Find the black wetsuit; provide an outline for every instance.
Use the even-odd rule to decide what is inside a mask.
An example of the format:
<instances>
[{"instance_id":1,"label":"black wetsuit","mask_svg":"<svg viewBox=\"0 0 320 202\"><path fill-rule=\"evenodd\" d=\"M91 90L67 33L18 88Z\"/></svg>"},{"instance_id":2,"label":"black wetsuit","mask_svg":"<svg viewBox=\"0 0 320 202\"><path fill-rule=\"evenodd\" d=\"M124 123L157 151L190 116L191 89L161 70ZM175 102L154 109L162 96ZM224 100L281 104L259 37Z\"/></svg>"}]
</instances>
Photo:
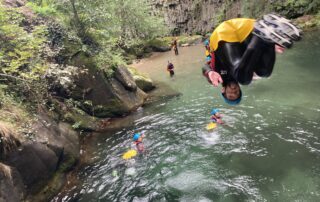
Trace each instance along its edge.
<instances>
[{"instance_id":1,"label":"black wetsuit","mask_svg":"<svg viewBox=\"0 0 320 202\"><path fill-rule=\"evenodd\" d=\"M175 55L176 55L180 54L178 52L178 47L177 40L174 40L173 44L172 42L172 45L174 49Z\"/></svg>"},{"instance_id":2,"label":"black wetsuit","mask_svg":"<svg viewBox=\"0 0 320 202\"><path fill-rule=\"evenodd\" d=\"M171 78L173 75L174 77L174 65L171 63L169 63L167 67L167 69L170 73Z\"/></svg>"},{"instance_id":3,"label":"black wetsuit","mask_svg":"<svg viewBox=\"0 0 320 202\"><path fill-rule=\"evenodd\" d=\"M205 65L202 69L204 75L208 78L208 72L212 70L220 74L223 80L223 84L225 85L230 82L233 81L239 82L240 84L247 85L252 81L254 71L258 76L263 77L267 77L271 75L275 61L275 47L273 43L269 43L264 41L258 37L254 35L250 34L243 43L237 42L225 42L223 41L219 42L219 48L214 52L215 56L215 67L210 67L209 65Z\"/></svg>"}]
</instances>

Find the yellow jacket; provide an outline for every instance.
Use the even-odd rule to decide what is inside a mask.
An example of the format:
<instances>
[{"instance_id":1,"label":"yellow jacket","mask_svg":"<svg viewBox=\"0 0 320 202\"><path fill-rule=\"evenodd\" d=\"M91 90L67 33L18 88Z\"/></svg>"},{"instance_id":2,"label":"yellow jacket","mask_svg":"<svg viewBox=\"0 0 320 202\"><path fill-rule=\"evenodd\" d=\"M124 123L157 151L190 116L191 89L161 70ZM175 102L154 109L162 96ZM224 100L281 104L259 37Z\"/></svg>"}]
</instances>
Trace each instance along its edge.
<instances>
[{"instance_id":1,"label":"yellow jacket","mask_svg":"<svg viewBox=\"0 0 320 202\"><path fill-rule=\"evenodd\" d=\"M237 18L229 20L225 21L218 26L213 32L210 38L210 50L214 50L214 51L218 48L218 44L220 41L233 42L243 42L252 31L254 27L255 19L241 18Z\"/></svg>"}]
</instances>

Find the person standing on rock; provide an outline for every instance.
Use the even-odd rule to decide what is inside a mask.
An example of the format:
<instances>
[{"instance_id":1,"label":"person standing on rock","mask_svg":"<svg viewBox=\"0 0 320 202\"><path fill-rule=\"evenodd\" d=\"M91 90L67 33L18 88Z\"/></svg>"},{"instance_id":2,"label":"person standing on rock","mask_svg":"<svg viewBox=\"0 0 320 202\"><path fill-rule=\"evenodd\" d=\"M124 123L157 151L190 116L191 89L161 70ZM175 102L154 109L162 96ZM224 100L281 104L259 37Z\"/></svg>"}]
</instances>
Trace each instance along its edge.
<instances>
[{"instance_id":1,"label":"person standing on rock","mask_svg":"<svg viewBox=\"0 0 320 202\"><path fill-rule=\"evenodd\" d=\"M209 66L207 63L202 69L203 74L215 88L220 84L222 85L221 95L225 102L231 105L235 105L240 103L242 96L242 92L239 84L246 85L250 84L254 73L261 77L269 77L272 73L275 62L275 52L283 53L284 49L292 47L292 40L296 41L301 38L301 30L300 30L283 17L272 14L263 15L263 19L259 20L243 18L238 18L229 20L222 23L215 29L210 38L210 48L212 61Z\"/></svg>"}]
</instances>

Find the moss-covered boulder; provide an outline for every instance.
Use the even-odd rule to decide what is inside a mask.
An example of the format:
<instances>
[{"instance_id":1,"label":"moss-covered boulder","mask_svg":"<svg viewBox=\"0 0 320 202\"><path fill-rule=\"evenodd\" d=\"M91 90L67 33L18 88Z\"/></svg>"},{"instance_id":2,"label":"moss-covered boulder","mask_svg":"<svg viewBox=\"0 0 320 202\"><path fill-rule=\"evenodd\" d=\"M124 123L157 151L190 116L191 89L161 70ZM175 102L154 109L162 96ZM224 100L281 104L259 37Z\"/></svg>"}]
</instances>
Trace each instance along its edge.
<instances>
[{"instance_id":1,"label":"moss-covered boulder","mask_svg":"<svg viewBox=\"0 0 320 202\"><path fill-rule=\"evenodd\" d=\"M147 92L155 88L155 87L152 80L144 74L140 72L138 72L138 70L133 67L129 67L128 69L129 71L132 75L138 87L144 91Z\"/></svg>"},{"instance_id":2,"label":"moss-covered boulder","mask_svg":"<svg viewBox=\"0 0 320 202\"><path fill-rule=\"evenodd\" d=\"M202 36L200 35L189 35L191 36L185 35L181 35L183 36L179 36L178 39L178 44L181 46L192 45L200 43L202 40Z\"/></svg>"},{"instance_id":3,"label":"moss-covered boulder","mask_svg":"<svg viewBox=\"0 0 320 202\"><path fill-rule=\"evenodd\" d=\"M126 67L122 66L115 68L113 74L106 74L104 71L95 69L96 68L85 69L73 66L63 66L55 65L49 69L46 76L50 84L50 90L58 96L76 101L81 109L92 116L103 118L109 117L120 116L127 114L142 105L147 96L141 89L137 88L136 84L132 76L129 72Z\"/></svg>"},{"instance_id":4,"label":"moss-covered boulder","mask_svg":"<svg viewBox=\"0 0 320 202\"><path fill-rule=\"evenodd\" d=\"M171 42L169 38L158 38L151 40L147 42L147 45L152 48L153 51L157 52L161 52L170 51L171 49Z\"/></svg>"}]
</instances>

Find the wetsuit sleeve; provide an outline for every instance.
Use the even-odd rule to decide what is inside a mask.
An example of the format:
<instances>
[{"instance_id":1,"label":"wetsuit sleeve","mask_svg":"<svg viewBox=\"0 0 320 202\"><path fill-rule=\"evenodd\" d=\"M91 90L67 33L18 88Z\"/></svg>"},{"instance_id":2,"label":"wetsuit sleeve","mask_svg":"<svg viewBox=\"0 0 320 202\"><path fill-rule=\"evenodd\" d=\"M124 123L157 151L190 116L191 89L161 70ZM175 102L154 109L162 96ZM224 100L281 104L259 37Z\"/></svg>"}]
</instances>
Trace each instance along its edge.
<instances>
[{"instance_id":1,"label":"wetsuit sleeve","mask_svg":"<svg viewBox=\"0 0 320 202\"><path fill-rule=\"evenodd\" d=\"M202 72L204 77L205 76L207 79L210 84L211 82L209 78L208 74L210 71L214 71L215 70L211 69L210 65L206 64L202 67Z\"/></svg>"}]
</instances>

